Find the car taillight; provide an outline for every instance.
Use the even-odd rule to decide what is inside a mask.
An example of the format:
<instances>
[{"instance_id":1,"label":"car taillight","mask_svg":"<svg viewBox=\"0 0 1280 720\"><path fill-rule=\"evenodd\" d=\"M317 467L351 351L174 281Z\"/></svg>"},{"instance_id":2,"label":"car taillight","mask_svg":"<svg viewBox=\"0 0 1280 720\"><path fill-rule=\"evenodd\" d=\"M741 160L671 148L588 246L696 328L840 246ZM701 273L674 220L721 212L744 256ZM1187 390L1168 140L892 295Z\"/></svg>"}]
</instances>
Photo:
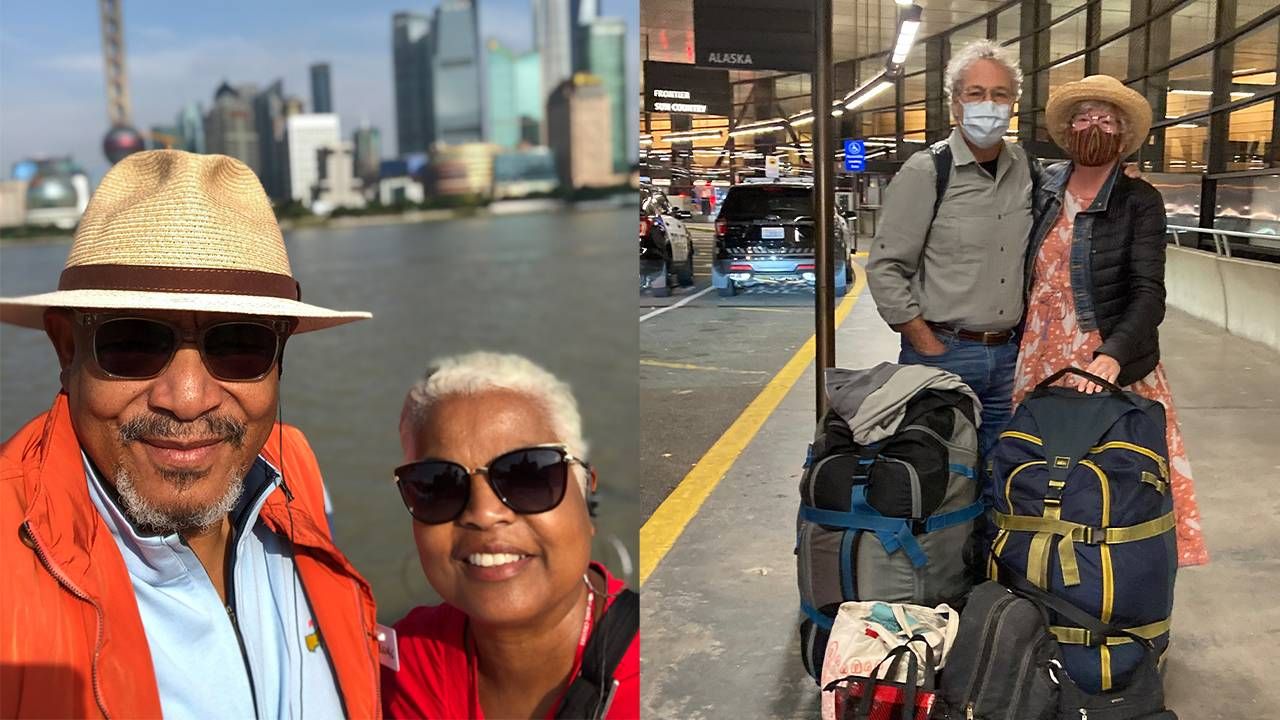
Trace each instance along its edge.
<instances>
[{"instance_id":1,"label":"car taillight","mask_svg":"<svg viewBox=\"0 0 1280 720\"><path fill-rule=\"evenodd\" d=\"M639 236L643 237L647 235L649 231L649 220L646 218L641 218L639 221Z\"/></svg>"},{"instance_id":2,"label":"car taillight","mask_svg":"<svg viewBox=\"0 0 1280 720\"><path fill-rule=\"evenodd\" d=\"M753 267L748 264L731 264L729 272L753 272Z\"/></svg>"},{"instance_id":3,"label":"car taillight","mask_svg":"<svg viewBox=\"0 0 1280 720\"><path fill-rule=\"evenodd\" d=\"M796 266L796 271L811 271L815 270L815 264L811 263L801 263Z\"/></svg>"},{"instance_id":4,"label":"car taillight","mask_svg":"<svg viewBox=\"0 0 1280 720\"><path fill-rule=\"evenodd\" d=\"M722 237L727 234L728 226L728 220L717 220L715 223L715 232L718 237Z\"/></svg>"}]
</instances>

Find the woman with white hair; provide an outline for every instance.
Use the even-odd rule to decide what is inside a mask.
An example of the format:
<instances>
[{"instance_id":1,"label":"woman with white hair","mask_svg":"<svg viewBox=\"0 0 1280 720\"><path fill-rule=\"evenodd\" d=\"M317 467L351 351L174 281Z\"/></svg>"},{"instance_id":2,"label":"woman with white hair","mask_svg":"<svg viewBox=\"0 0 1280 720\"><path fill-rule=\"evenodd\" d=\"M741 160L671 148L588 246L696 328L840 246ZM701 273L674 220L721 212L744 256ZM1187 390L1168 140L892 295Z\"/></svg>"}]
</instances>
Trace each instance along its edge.
<instances>
[{"instance_id":1,"label":"woman with white hair","mask_svg":"<svg viewBox=\"0 0 1280 720\"><path fill-rule=\"evenodd\" d=\"M401 417L400 432L405 463L395 470L398 488L413 521L413 532L425 577L445 603L415 608L395 626L397 662L383 663L383 702L388 718L635 718L639 717L638 597L590 557L595 472L583 458L586 452L577 405L568 385L522 356L481 352L438 360L409 391Z\"/></svg>"},{"instance_id":2,"label":"woman with white hair","mask_svg":"<svg viewBox=\"0 0 1280 720\"><path fill-rule=\"evenodd\" d=\"M1194 565L1208 562L1191 474L1169 386L1159 356L1158 326L1164 317L1165 206L1160 193L1146 181L1123 174L1118 163L1139 148L1146 139L1152 120L1151 106L1142 95L1109 76L1096 75L1058 87L1051 95L1046 108L1046 124L1052 138L1072 159L1046 168L1034 202L1036 220L1026 268L1029 295L1014 388L1015 405L1043 380L1063 367L1075 366L1162 404L1166 412L1170 478L1176 515L1179 565ZM1089 394L1103 389L1096 382L1072 379L1078 388Z\"/></svg>"}]
</instances>

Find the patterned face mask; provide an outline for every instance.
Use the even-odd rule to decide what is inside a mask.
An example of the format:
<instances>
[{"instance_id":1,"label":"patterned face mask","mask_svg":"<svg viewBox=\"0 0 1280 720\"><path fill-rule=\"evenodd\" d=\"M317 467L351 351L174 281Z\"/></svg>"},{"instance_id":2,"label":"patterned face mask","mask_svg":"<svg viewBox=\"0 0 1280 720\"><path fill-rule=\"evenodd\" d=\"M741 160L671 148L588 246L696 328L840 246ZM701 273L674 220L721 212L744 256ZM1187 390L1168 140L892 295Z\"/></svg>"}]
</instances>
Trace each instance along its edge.
<instances>
[{"instance_id":1,"label":"patterned face mask","mask_svg":"<svg viewBox=\"0 0 1280 720\"><path fill-rule=\"evenodd\" d=\"M1122 139L1120 133L1108 133L1095 124L1081 130L1070 129L1068 137L1068 152L1074 162L1080 165L1092 167L1105 165L1116 159L1120 153Z\"/></svg>"}]
</instances>

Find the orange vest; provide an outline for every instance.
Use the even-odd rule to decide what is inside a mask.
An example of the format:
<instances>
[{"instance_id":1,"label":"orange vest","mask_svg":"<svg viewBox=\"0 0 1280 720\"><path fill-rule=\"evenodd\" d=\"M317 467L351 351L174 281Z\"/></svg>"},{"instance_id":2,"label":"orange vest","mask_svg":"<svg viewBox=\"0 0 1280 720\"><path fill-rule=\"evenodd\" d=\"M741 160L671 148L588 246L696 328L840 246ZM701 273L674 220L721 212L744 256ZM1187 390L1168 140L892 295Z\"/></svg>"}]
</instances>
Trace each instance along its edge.
<instances>
[{"instance_id":1,"label":"orange vest","mask_svg":"<svg viewBox=\"0 0 1280 720\"><path fill-rule=\"evenodd\" d=\"M60 393L49 411L27 424L0 447L0 554L3 569L0 602L0 717L76 717L157 718L162 715L151 655L126 566L116 543L90 499L79 445L71 423L66 394ZM379 718L381 711L375 604L369 586L334 545L325 528L321 476L309 445L298 428L277 424L261 454L282 469L294 498L290 503L279 488L271 492L259 516L269 529L292 540L295 565L331 659L347 718Z\"/></svg>"}]
</instances>

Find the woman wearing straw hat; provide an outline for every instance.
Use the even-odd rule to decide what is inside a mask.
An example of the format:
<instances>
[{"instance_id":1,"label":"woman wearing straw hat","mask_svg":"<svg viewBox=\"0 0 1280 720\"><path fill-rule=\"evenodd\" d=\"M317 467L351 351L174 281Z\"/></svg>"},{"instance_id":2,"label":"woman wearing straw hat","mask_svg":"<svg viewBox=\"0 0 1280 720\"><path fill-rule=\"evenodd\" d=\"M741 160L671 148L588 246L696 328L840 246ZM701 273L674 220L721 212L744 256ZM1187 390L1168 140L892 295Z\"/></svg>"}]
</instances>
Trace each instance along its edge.
<instances>
[{"instance_id":1,"label":"woman wearing straw hat","mask_svg":"<svg viewBox=\"0 0 1280 720\"><path fill-rule=\"evenodd\" d=\"M387 718L563 718L625 720L639 717L639 597L590 557L594 529L591 518L596 475L582 458L586 451L577 404L568 385L531 361L516 355L480 352L437 360L406 397L399 430L406 463L395 470L397 486L412 520L412 529L424 574L445 603L415 608L396 625L398 660L383 668L383 698Z\"/></svg>"},{"instance_id":2,"label":"woman wearing straw hat","mask_svg":"<svg viewBox=\"0 0 1280 720\"><path fill-rule=\"evenodd\" d=\"M1074 365L1162 404L1166 409L1169 458L1177 521L1179 565L1207 563L1191 473L1167 379L1159 359L1158 327L1164 316L1165 207L1160 193L1146 181L1126 176L1119 171L1120 160L1136 151L1146 139L1153 115L1145 97L1109 76L1097 75L1066 84L1050 94L1045 120L1052 138L1072 159L1047 168L1035 198L1036 219L1026 269L1029 294L1013 395L1015 405L1042 380L1062 367ZM1076 386L1088 394L1102 390L1095 382L1080 380Z\"/></svg>"}]
</instances>

